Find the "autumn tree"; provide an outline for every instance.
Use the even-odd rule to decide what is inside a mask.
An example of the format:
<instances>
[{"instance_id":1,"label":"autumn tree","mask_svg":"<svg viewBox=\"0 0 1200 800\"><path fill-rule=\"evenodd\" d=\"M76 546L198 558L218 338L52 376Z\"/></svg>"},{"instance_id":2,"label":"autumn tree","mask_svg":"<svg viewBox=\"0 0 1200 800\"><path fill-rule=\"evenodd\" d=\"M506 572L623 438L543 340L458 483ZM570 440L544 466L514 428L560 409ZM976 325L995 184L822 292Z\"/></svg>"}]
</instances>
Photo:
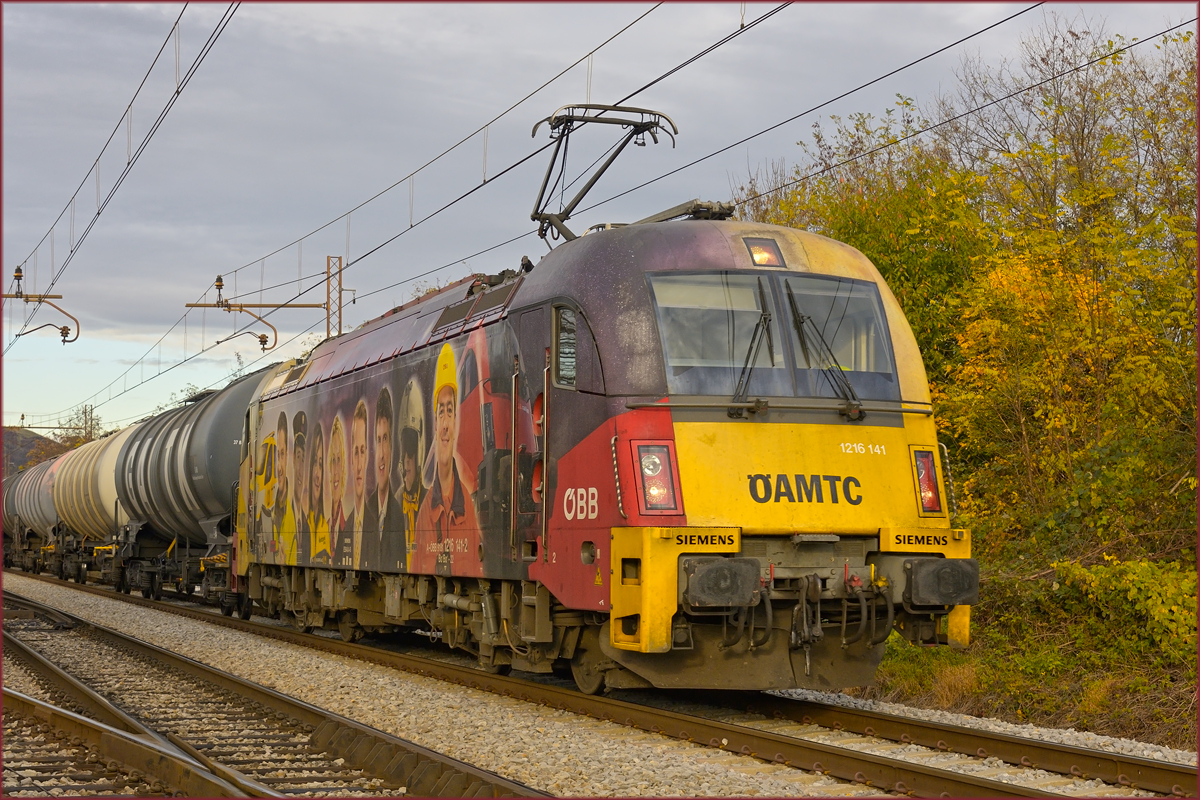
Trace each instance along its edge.
<instances>
[{"instance_id":1,"label":"autumn tree","mask_svg":"<svg viewBox=\"0 0 1200 800\"><path fill-rule=\"evenodd\" d=\"M1056 18L1040 36L1026 41L1019 62L992 69L973 59L963 63L959 93L940 99L935 113L944 119L1029 86L1009 104L1000 104L937 130L936 144L985 180L976 206L991 242L966 295L959 345L964 363L942 406L967 458L978 466L967 482L967 514L988 530L987 546L1096 563L1107 553L1123 557L1178 557L1195 546L1196 338L1196 59L1191 34L1166 38L1150 54L1134 51L1102 58L1128 43ZM1089 68L1068 73L1073 66L1099 60Z\"/></svg>"},{"instance_id":2,"label":"autumn tree","mask_svg":"<svg viewBox=\"0 0 1200 800\"><path fill-rule=\"evenodd\" d=\"M974 58L961 63L959 88L920 110L906 97L879 119L863 113L817 125L794 168L777 162L759 171L734 193L747 218L801 227L848 242L875 261L905 310L925 357L943 440L950 445L960 472L960 522L976 529L977 550L1008 562L1022 558L1030 575L1059 558L1099 564L1105 554L1126 558L1188 558L1195 545L1196 339L1196 52L1190 32L1110 56L1129 42L1105 34L1102 25L1052 16L1040 31L1024 40L1019 57L993 68Z\"/></svg>"},{"instance_id":3,"label":"autumn tree","mask_svg":"<svg viewBox=\"0 0 1200 800\"><path fill-rule=\"evenodd\" d=\"M67 419L60 421L52 436L68 449L72 449L92 441L101 436L103 432L103 422L92 405L83 405L73 411Z\"/></svg>"},{"instance_id":4,"label":"autumn tree","mask_svg":"<svg viewBox=\"0 0 1200 800\"><path fill-rule=\"evenodd\" d=\"M25 462L19 466L18 470L28 469L42 462L59 456L68 451L68 446L54 439L45 437L37 437L37 440L28 453Z\"/></svg>"}]
</instances>

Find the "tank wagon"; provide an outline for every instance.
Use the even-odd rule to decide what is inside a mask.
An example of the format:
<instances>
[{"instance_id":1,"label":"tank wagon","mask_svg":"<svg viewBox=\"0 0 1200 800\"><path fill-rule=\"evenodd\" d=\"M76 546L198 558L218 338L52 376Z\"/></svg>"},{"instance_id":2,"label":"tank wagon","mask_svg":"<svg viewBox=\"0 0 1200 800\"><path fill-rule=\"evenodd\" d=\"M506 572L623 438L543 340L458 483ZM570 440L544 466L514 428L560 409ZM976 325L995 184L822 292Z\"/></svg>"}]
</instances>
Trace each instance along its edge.
<instances>
[{"instance_id":1,"label":"tank wagon","mask_svg":"<svg viewBox=\"0 0 1200 800\"><path fill-rule=\"evenodd\" d=\"M53 487L63 455L35 465L6 482L12 487L5 493L11 496L12 514L7 513L10 503L6 497L6 545L9 538L7 534L10 516L15 523L13 539L21 554L19 562L23 567L40 571L44 565L51 564L56 574L65 577L60 563L64 543L55 541L59 518L53 502Z\"/></svg>"},{"instance_id":2,"label":"tank wagon","mask_svg":"<svg viewBox=\"0 0 1200 800\"><path fill-rule=\"evenodd\" d=\"M205 575L206 559L227 565L232 532L232 507L241 447L238 437L247 407L272 367L235 381L220 391L205 391L187 399L182 406L141 421L5 480L5 563L83 581L93 577L127 592L136 588L146 596L159 596L164 585L189 593L200 587L220 599L223 595L225 571Z\"/></svg>"}]
</instances>

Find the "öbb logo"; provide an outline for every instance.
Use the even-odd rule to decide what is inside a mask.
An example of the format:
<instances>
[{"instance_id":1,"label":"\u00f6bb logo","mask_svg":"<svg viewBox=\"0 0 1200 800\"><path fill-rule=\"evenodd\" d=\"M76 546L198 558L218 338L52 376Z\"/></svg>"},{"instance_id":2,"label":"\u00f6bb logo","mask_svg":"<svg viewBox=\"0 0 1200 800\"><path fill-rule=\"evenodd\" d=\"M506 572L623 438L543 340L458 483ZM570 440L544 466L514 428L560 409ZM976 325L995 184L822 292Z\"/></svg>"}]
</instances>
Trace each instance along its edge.
<instances>
[{"instance_id":1,"label":"\u00f6bb logo","mask_svg":"<svg viewBox=\"0 0 1200 800\"><path fill-rule=\"evenodd\" d=\"M754 501L761 504L773 501L777 503L784 500L792 502L825 503L824 487L827 483L829 489L828 496L832 504L839 504L839 483L841 488L840 495L848 504L857 505L862 502L862 495L854 491L862 486L859 480L852 476L813 475L809 476L798 474L794 475L794 488L788 474L778 474L774 476L767 474L751 474L747 476L749 483L749 493Z\"/></svg>"},{"instance_id":2,"label":"\u00f6bb logo","mask_svg":"<svg viewBox=\"0 0 1200 800\"><path fill-rule=\"evenodd\" d=\"M567 520L577 519L581 520L598 518L598 492L595 487L581 488L568 488L564 494L563 507L564 515Z\"/></svg>"}]
</instances>

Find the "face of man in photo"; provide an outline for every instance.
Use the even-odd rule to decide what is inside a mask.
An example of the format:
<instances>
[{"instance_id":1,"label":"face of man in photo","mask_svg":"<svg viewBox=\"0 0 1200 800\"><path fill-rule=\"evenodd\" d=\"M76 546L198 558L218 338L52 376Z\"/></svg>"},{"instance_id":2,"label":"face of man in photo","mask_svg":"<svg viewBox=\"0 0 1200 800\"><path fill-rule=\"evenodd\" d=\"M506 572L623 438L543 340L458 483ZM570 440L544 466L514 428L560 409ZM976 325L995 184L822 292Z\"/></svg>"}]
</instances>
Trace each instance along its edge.
<instances>
[{"instance_id":1,"label":"face of man in photo","mask_svg":"<svg viewBox=\"0 0 1200 800\"><path fill-rule=\"evenodd\" d=\"M410 493L414 492L416 488L416 482L418 478L418 472L415 454L411 453L406 453L403 457L403 477L405 490Z\"/></svg>"},{"instance_id":2,"label":"face of man in photo","mask_svg":"<svg viewBox=\"0 0 1200 800\"><path fill-rule=\"evenodd\" d=\"M437 457L439 469L443 474L449 471L453 457L456 413L455 402L455 392L452 386L443 386L437 395L436 413Z\"/></svg>"},{"instance_id":3,"label":"face of man in photo","mask_svg":"<svg viewBox=\"0 0 1200 800\"><path fill-rule=\"evenodd\" d=\"M331 506L342 500L345 459L344 441L339 434L333 438L330 446L329 459L329 480L331 499Z\"/></svg>"},{"instance_id":4,"label":"face of man in photo","mask_svg":"<svg viewBox=\"0 0 1200 800\"><path fill-rule=\"evenodd\" d=\"M322 501L322 492L324 475L323 460L320 449L314 448L315 457L311 468L310 483L311 487L309 499L312 511L317 518L323 515L325 509L317 507Z\"/></svg>"},{"instance_id":5,"label":"face of man in photo","mask_svg":"<svg viewBox=\"0 0 1200 800\"><path fill-rule=\"evenodd\" d=\"M351 450L351 459L354 473L355 485L354 490L357 507L361 507L365 496L365 490L367 466L367 446L365 422L356 417L352 423Z\"/></svg>"},{"instance_id":6,"label":"face of man in photo","mask_svg":"<svg viewBox=\"0 0 1200 800\"><path fill-rule=\"evenodd\" d=\"M307 511L307 486L304 477L306 448L302 439L297 439L293 446L294 466L292 473L297 477L296 489L294 493L294 499L300 509Z\"/></svg>"},{"instance_id":7,"label":"face of man in photo","mask_svg":"<svg viewBox=\"0 0 1200 800\"><path fill-rule=\"evenodd\" d=\"M392 446L390 432L390 420L382 417L376 417L375 434L377 485L380 498L386 501L386 496L390 489L390 469L392 454Z\"/></svg>"},{"instance_id":8,"label":"face of man in photo","mask_svg":"<svg viewBox=\"0 0 1200 800\"><path fill-rule=\"evenodd\" d=\"M275 460L277 485L282 489L287 476L288 449L286 429L281 428L276 430L276 439L277 451Z\"/></svg>"}]
</instances>

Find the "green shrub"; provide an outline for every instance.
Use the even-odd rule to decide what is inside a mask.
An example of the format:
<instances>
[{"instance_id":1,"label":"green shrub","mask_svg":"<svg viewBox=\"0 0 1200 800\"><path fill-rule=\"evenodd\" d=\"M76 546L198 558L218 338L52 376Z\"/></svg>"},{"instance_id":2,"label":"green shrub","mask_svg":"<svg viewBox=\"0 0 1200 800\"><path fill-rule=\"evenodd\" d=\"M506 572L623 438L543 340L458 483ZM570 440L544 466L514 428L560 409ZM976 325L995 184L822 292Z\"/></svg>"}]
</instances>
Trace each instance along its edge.
<instances>
[{"instance_id":1,"label":"green shrub","mask_svg":"<svg viewBox=\"0 0 1200 800\"><path fill-rule=\"evenodd\" d=\"M1147 655L1175 666L1185 666L1193 676L1196 670L1197 628L1197 570L1177 562L1121 561L1106 555L1106 563L1090 567L1067 562L1055 562L1056 576L1054 598L1061 612L1074 619L1092 635L1106 637L1129 655Z\"/></svg>"}]
</instances>

